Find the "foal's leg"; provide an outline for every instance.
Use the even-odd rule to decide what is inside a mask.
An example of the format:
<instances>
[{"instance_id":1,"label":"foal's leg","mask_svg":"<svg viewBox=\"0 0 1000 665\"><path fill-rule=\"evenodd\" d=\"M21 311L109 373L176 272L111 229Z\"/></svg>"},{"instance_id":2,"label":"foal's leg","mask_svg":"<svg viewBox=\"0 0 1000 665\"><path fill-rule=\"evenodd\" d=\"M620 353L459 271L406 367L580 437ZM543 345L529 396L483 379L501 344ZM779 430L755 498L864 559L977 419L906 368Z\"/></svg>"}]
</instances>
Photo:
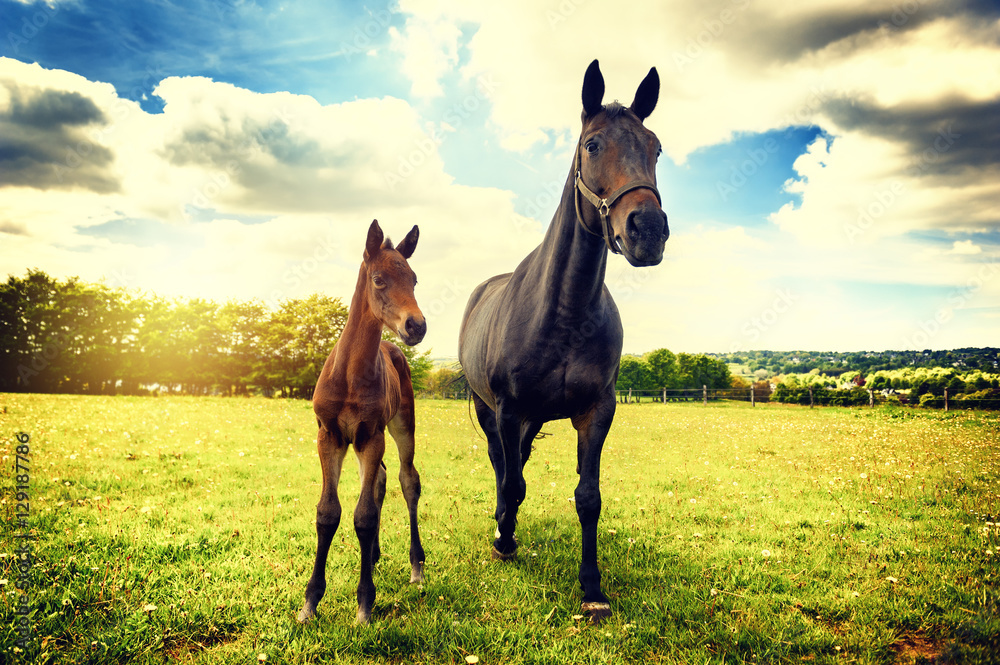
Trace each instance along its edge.
<instances>
[{"instance_id":1,"label":"foal's leg","mask_svg":"<svg viewBox=\"0 0 1000 665\"><path fill-rule=\"evenodd\" d=\"M373 546L373 566L381 558L380 542L381 523L380 518L386 492L387 476L387 471L384 462L382 462L378 471L375 486L375 499L379 521L376 528L375 539ZM363 482L363 476L359 466L359 476Z\"/></svg>"},{"instance_id":2,"label":"foal's leg","mask_svg":"<svg viewBox=\"0 0 1000 665\"><path fill-rule=\"evenodd\" d=\"M588 413L573 419L573 424L578 432L578 471L580 478L575 493L575 503L582 531L582 553L579 579L583 592L582 610L596 623L611 615L610 603L601 588L601 577L597 562L597 526L601 508L601 496L599 483L601 451L615 413L615 399L613 393L600 402Z\"/></svg>"},{"instance_id":3,"label":"foal's leg","mask_svg":"<svg viewBox=\"0 0 1000 665\"><path fill-rule=\"evenodd\" d=\"M378 488L380 476L384 487L386 473L382 463L385 445L384 432L375 431L363 441L358 438L354 443L361 470L361 485L359 498L354 515L354 524L361 551L361 566L357 597L358 602L357 623L367 623L370 618L376 591L372 577L374 562L374 550L380 519L380 503L378 499Z\"/></svg>"},{"instance_id":4,"label":"foal's leg","mask_svg":"<svg viewBox=\"0 0 1000 665\"><path fill-rule=\"evenodd\" d=\"M297 617L299 622L305 623L316 615L316 609L325 592L326 584L325 569L328 552L341 518L341 506L337 491L347 446L341 439L339 433L332 432L321 426L317 438L319 455L323 477L321 495L317 509L316 526L318 538L317 551L312 574L306 588L304 604Z\"/></svg>"},{"instance_id":5,"label":"foal's leg","mask_svg":"<svg viewBox=\"0 0 1000 665\"><path fill-rule=\"evenodd\" d=\"M415 450L414 428L415 424L412 400L407 406L405 398L396 417L388 423L389 431L396 443L400 461L399 479L408 510L410 529L410 544L409 555L411 567L410 583L419 583L423 581L423 573L425 554L420 540L418 524L418 503L421 492L420 477L413 463Z\"/></svg>"}]
</instances>

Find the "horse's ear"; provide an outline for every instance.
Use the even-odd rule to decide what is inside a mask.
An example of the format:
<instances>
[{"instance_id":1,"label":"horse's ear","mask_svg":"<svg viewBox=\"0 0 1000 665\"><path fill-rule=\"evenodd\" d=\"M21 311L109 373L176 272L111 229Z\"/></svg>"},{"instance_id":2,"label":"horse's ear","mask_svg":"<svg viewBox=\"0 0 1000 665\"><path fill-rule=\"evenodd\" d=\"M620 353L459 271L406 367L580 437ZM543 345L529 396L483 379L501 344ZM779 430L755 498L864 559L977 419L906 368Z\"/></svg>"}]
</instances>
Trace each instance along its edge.
<instances>
[{"instance_id":1,"label":"horse's ear","mask_svg":"<svg viewBox=\"0 0 1000 665\"><path fill-rule=\"evenodd\" d=\"M418 227L415 225L400 243L396 249L405 259L409 259L415 249L419 235Z\"/></svg>"},{"instance_id":2,"label":"horse's ear","mask_svg":"<svg viewBox=\"0 0 1000 665\"><path fill-rule=\"evenodd\" d=\"M657 102L660 84L658 75L654 66L638 87L635 98L630 107L640 120L643 120L651 114L655 107Z\"/></svg>"},{"instance_id":3,"label":"horse's ear","mask_svg":"<svg viewBox=\"0 0 1000 665\"><path fill-rule=\"evenodd\" d=\"M378 254L380 250L383 239L383 233L377 221L375 219L369 227L365 250L364 257L366 261Z\"/></svg>"},{"instance_id":4,"label":"horse's ear","mask_svg":"<svg viewBox=\"0 0 1000 665\"><path fill-rule=\"evenodd\" d=\"M589 66L585 74L584 79L582 93L582 99L585 118L596 114L602 110L602 104L605 88L604 80L599 68L598 60L596 58Z\"/></svg>"}]
</instances>

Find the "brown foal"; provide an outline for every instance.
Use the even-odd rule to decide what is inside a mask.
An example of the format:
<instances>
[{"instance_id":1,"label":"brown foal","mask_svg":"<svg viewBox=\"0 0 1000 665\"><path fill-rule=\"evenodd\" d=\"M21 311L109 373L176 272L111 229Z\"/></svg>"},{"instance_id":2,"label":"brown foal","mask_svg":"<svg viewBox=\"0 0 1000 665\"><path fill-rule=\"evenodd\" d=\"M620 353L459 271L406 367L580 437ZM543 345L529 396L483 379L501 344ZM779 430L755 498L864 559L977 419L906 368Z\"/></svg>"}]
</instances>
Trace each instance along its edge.
<instances>
[{"instance_id":1,"label":"brown foal","mask_svg":"<svg viewBox=\"0 0 1000 665\"><path fill-rule=\"evenodd\" d=\"M423 581L424 552L418 535L417 513L421 482L414 466L414 396L407 359L395 344L381 340L383 325L391 329L410 347L422 341L426 330L426 322L414 298L415 275L407 263L415 248L419 233L416 225L396 248L383 234L376 220L369 228L363 261L344 330L322 369L313 396L313 405L319 428L317 441L323 479L316 520L318 543L313 573L306 587L305 602L297 617L303 624L313 617L326 589L325 568L328 552L342 515L337 489L348 446L353 443L360 467L361 489L354 515L354 524L361 550L361 568L357 594L357 621L364 624L370 619L376 591L372 578L373 567L380 555L378 534L387 473L383 461L386 426L396 443L400 460L399 478L409 514L411 583Z\"/></svg>"}]
</instances>

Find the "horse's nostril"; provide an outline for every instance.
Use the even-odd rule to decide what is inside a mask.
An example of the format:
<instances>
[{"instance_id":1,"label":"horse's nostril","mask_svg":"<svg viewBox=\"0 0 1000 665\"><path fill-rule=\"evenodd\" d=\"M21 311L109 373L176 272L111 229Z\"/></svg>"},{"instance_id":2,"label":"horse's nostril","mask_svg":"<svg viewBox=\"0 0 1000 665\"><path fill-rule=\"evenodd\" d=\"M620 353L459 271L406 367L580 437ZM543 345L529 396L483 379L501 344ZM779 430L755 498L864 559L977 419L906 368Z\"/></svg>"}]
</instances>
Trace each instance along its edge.
<instances>
[{"instance_id":1,"label":"horse's nostril","mask_svg":"<svg viewBox=\"0 0 1000 665\"><path fill-rule=\"evenodd\" d=\"M662 236L665 240L669 233L666 214L659 210L654 213L651 211L632 210L627 217L625 230L630 239L637 240L640 236L653 237Z\"/></svg>"},{"instance_id":2,"label":"horse's nostril","mask_svg":"<svg viewBox=\"0 0 1000 665\"><path fill-rule=\"evenodd\" d=\"M412 337L423 336L426 331L426 322L423 320L418 320L413 317L409 317L405 324L405 329L408 336Z\"/></svg>"},{"instance_id":3,"label":"horse's nostril","mask_svg":"<svg viewBox=\"0 0 1000 665\"><path fill-rule=\"evenodd\" d=\"M630 238L634 238L638 235L639 231L636 221L638 215L638 211L634 210L628 214L626 222L626 232Z\"/></svg>"}]
</instances>

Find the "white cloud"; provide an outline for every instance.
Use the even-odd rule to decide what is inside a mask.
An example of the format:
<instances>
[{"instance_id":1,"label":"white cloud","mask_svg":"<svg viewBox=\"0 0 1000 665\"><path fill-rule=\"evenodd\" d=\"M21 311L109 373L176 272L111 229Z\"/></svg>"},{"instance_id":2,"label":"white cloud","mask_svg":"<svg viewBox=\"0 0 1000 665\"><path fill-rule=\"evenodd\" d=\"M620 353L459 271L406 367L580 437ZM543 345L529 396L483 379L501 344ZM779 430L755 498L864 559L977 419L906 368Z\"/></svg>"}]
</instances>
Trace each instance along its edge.
<instances>
[{"instance_id":1,"label":"white cloud","mask_svg":"<svg viewBox=\"0 0 1000 665\"><path fill-rule=\"evenodd\" d=\"M951 254L962 255L973 255L982 253L982 247L969 240L964 241L954 241L952 249L947 253Z\"/></svg>"},{"instance_id":2,"label":"white cloud","mask_svg":"<svg viewBox=\"0 0 1000 665\"><path fill-rule=\"evenodd\" d=\"M490 109L487 124L505 150L523 154L549 140L563 150L578 135L582 74L591 60L599 57L607 86L606 99L628 103L651 65L661 76L660 104L647 121L674 162L682 163L696 148L727 142L736 134L815 124L826 132L797 160L787 188L797 201L773 212L771 229L720 228L708 218L702 227L674 218L665 263L655 268L635 269L611 256L606 277L627 323L626 349L724 350L740 344L752 348L866 348L876 329L882 346L909 338L942 309L973 320L940 329L932 346L988 344L987 316L1000 300L1000 279L977 276L981 266L996 265L998 247L988 239L1000 220L1000 178L990 121L980 120L1000 95L1000 24L979 19L954 3L829 2L788 5L777 0L649 3L608 6L589 2L475 4L429 0L401 0L405 24L389 30L391 56L397 57L418 105L486 80L490 89L475 99ZM0 114L11 104L11 84L77 93L103 112L104 123L88 129L91 142L115 156L99 173L120 186L113 192L3 187L0 270L19 274L30 266L90 280L117 274L128 286L211 298L292 297L318 291L349 298L368 223L375 217L395 239L419 223L422 240L411 262L420 278L417 294L431 321L426 344L441 354L454 353L458 325L468 294L482 278L510 270L541 240L541 224L515 214L514 194L497 188L460 186L444 167L441 146L463 140L462 118L446 116L429 123L409 100L381 97L324 105L309 95L263 94L198 77L167 77L154 91L166 102L162 114L150 114L116 95L112 86L60 71L0 58ZM850 282L956 290L954 299L878 302L857 297Z\"/></svg>"},{"instance_id":3,"label":"white cloud","mask_svg":"<svg viewBox=\"0 0 1000 665\"><path fill-rule=\"evenodd\" d=\"M378 218L386 233L398 240L416 223L421 229L421 241L411 262L420 278L417 295L435 313L424 345L453 353L458 322L470 291L487 275L506 271L513 257L523 256L540 241L540 229L515 214L510 191L457 185L445 171L437 147L446 138L427 133L419 116L407 102L395 98L369 99L323 106L310 97L284 93L261 94L202 78L167 78L154 91L166 101L162 114L149 114L115 96L110 86L90 83L79 77L1 59L0 80L55 90L74 90L94 102L110 120L94 136L115 155L111 169L122 186L115 194L4 187L3 242L0 271L17 274L38 265L58 278L73 275L163 294L207 297L219 300L256 297L270 301L319 291L350 300L370 219Z\"/></svg>"}]
</instances>

